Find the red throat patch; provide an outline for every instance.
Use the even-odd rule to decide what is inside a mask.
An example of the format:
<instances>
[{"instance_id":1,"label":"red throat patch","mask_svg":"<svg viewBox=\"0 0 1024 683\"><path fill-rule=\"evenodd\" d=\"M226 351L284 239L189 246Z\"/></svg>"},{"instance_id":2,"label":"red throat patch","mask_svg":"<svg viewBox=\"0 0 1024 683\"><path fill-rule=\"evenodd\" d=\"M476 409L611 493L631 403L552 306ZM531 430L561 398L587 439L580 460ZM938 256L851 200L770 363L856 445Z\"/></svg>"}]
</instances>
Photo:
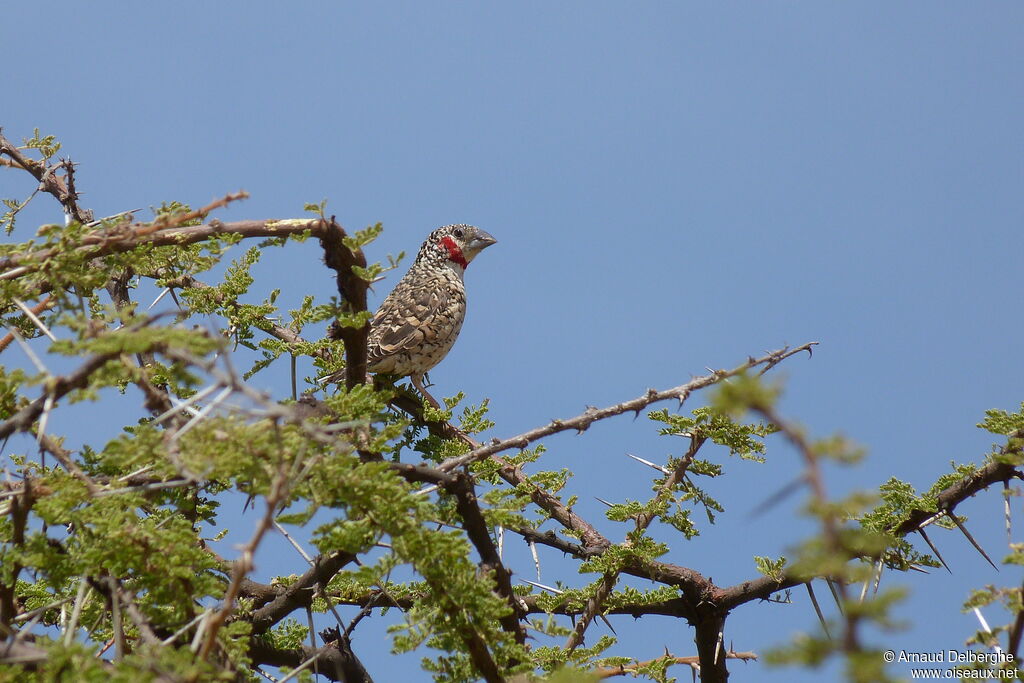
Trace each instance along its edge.
<instances>
[{"instance_id":1,"label":"red throat patch","mask_svg":"<svg viewBox=\"0 0 1024 683\"><path fill-rule=\"evenodd\" d=\"M445 236L440 241L440 245L444 247L447 251L449 260L460 265L464 270L468 267L468 263L465 258L461 249L454 239L450 236Z\"/></svg>"}]
</instances>

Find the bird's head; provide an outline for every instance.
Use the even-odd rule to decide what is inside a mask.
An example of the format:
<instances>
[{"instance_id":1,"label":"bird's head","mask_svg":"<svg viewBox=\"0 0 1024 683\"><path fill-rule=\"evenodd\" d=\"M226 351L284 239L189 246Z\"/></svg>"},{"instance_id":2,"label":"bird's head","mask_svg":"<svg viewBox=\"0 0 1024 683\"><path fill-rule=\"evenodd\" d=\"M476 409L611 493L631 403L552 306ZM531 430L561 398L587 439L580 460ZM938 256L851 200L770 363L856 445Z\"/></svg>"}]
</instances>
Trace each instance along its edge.
<instances>
[{"instance_id":1,"label":"bird's head","mask_svg":"<svg viewBox=\"0 0 1024 683\"><path fill-rule=\"evenodd\" d=\"M464 270L480 251L498 241L485 231L473 226L462 224L443 226L431 233L422 247L417 257L417 262L423 261L437 263L451 263L459 266Z\"/></svg>"}]
</instances>

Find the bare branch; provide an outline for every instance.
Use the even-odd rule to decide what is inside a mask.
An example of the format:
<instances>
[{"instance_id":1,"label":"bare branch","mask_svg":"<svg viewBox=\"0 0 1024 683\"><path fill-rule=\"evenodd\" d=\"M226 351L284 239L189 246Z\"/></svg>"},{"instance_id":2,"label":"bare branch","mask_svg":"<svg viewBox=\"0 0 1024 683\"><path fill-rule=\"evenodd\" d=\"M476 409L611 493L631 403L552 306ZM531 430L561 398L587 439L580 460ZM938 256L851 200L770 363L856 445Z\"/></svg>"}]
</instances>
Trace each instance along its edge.
<instances>
[{"instance_id":1,"label":"bare branch","mask_svg":"<svg viewBox=\"0 0 1024 683\"><path fill-rule=\"evenodd\" d=\"M286 495L288 470L286 461L282 461L266 499L266 512L258 523L251 539L243 548L240 558L235 561L230 584L225 594L223 607L209 618L206 623L206 633L204 642L198 653L199 659L206 659L216 642L216 633L233 611L235 601L239 594L242 582L253 567L253 560L256 549L266 533L272 526L279 505Z\"/></svg>"},{"instance_id":2,"label":"bare branch","mask_svg":"<svg viewBox=\"0 0 1024 683\"><path fill-rule=\"evenodd\" d=\"M721 370L694 379L682 385L661 391L650 389L639 397L600 409L592 408L577 416L564 420L553 420L548 424L528 431L516 436L476 448L466 455L450 458L438 467L443 471L451 471L510 449L523 449L533 442L556 433L569 430L584 431L595 422L629 412L638 413L651 404L669 399L678 399L681 403L694 391L716 384L724 379L735 376L760 365L773 364L804 351L809 351L819 342L811 342L794 348L787 347L758 358L752 358L731 370Z\"/></svg>"},{"instance_id":3,"label":"bare branch","mask_svg":"<svg viewBox=\"0 0 1024 683\"><path fill-rule=\"evenodd\" d=\"M635 676L637 671L642 667L648 666L661 660L663 658L658 658L637 663L633 665L622 665L615 667L600 668L594 671L599 679L630 675ZM758 660L755 652L740 652L730 651L725 653L725 659L736 659L744 661ZM695 656L673 657L674 663L688 665L696 671L700 671L699 662L699 657Z\"/></svg>"},{"instance_id":4,"label":"bare branch","mask_svg":"<svg viewBox=\"0 0 1024 683\"><path fill-rule=\"evenodd\" d=\"M309 233L316 237L327 232L324 222L318 219L279 220L267 219L225 223L215 220L206 224L182 227L169 223L140 224L135 228L126 225L119 231L84 238L77 248L86 258L95 258L112 254L124 253L145 245L158 246L182 246L199 242L223 235L237 235L243 238L268 237L284 237ZM0 280L10 280L38 270L46 259L56 255L55 249L49 248L25 254L15 255L0 259L0 269L13 269L0 274ZM241 198L243 194L227 195L220 202ZM183 223L185 214L176 215Z\"/></svg>"},{"instance_id":5,"label":"bare branch","mask_svg":"<svg viewBox=\"0 0 1024 683\"><path fill-rule=\"evenodd\" d=\"M92 220L92 212L80 209L77 204L77 194L74 190L73 181L74 165L69 161L62 161L53 166L47 166L42 162L34 160L24 155L17 146L0 133L0 155L6 155L19 167L30 173L40 184L40 188L54 197L65 209L69 216L80 223L84 224ZM59 177L55 171L62 167L66 173L67 182Z\"/></svg>"},{"instance_id":6,"label":"bare branch","mask_svg":"<svg viewBox=\"0 0 1024 683\"><path fill-rule=\"evenodd\" d=\"M254 634L263 633L293 611L310 605L317 585L325 586L343 567L355 560L355 555L339 552L324 556L320 555L313 559L313 566L286 589L280 592L275 592L275 597L254 612L251 618ZM245 595L253 595L261 585L251 581L246 584Z\"/></svg>"},{"instance_id":7,"label":"bare branch","mask_svg":"<svg viewBox=\"0 0 1024 683\"><path fill-rule=\"evenodd\" d=\"M58 400L71 391L83 388L87 385L91 375L100 369L108 362L119 357L119 352L110 352L96 355L90 358L81 366L69 375L56 377L51 380L44 389L44 394L1 424L0 425L0 438L4 438L17 431L27 431L35 421L43 413L47 399Z\"/></svg>"},{"instance_id":8,"label":"bare branch","mask_svg":"<svg viewBox=\"0 0 1024 683\"><path fill-rule=\"evenodd\" d=\"M601 611L617 581L618 573L607 573L600 579L594 593L587 601L584 611L577 620L573 631L569 636L564 646L565 651L571 652L584 642L585 632L591 622Z\"/></svg>"},{"instance_id":9,"label":"bare branch","mask_svg":"<svg viewBox=\"0 0 1024 683\"><path fill-rule=\"evenodd\" d=\"M506 632L513 634L518 643L526 643L526 631L521 621L525 613L524 607L514 594L511 582L511 572L504 566L491 537L488 525L479 507L472 480L467 474L459 473L453 476L451 483L445 486L445 490L456 497L456 510L463 521L462 525L470 541L477 550L481 559L481 568L492 573L495 580L498 594L504 598L511 608L512 612L500 619L502 627Z\"/></svg>"}]
</instances>

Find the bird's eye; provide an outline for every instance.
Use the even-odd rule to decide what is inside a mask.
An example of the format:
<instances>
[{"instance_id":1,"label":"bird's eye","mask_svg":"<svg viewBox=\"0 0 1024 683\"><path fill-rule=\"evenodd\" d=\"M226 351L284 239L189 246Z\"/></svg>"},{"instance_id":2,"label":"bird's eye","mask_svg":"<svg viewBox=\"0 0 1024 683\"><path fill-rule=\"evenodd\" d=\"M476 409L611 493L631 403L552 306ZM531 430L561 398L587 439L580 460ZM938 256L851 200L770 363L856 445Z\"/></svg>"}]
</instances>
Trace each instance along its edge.
<instances>
[{"instance_id":1,"label":"bird's eye","mask_svg":"<svg viewBox=\"0 0 1024 683\"><path fill-rule=\"evenodd\" d=\"M458 228L454 229L453 233L455 236L460 238L463 237L463 231L461 228Z\"/></svg>"}]
</instances>

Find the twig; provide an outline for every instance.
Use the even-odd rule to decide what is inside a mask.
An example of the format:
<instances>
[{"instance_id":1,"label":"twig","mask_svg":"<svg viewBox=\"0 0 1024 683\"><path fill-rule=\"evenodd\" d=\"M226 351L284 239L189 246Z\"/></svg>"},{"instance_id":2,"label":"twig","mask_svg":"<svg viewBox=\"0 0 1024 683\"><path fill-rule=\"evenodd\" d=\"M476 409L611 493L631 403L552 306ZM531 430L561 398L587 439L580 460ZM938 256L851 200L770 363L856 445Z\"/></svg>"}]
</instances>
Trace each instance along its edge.
<instances>
[{"instance_id":1,"label":"twig","mask_svg":"<svg viewBox=\"0 0 1024 683\"><path fill-rule=\"evenodd\" d=\"M747 370L765 364L775 364L789 357L805 351L809 352L819 342L811 342L794 348L783 348L756 359L752 358L731 370L719 370L709 375L698 377L680 386L660 391L651 389L639 397L600 409L591 408L579 415L565 420L554 420L547 424L507 439L497 441L489 445L479 447L464 455L450 458L437 467L442 471L452 471L504 451L514 449L523 449L538 440L556 433L569 430L584 431L595 422L629 412L638 413L651 404L673 398L683 401L695 391L716 384L724 379L738 375Z\"/></svg>"},{"instance_id":2,"label":"twig","mask_svg":"<svg viewBox=\"0 0 1024 683\"><path fill-rule=\"evenodd\" d=\"M95 481L82 470L73 459L71 452L65 449L57 443L56 439L49 435L40 435L37 440L41 448L52 455L70 473L82 482L92 496L98 491L98 487Z\"/></svg>"},{"instance_id":3,"label":"twig","mask_svg":"<svg viewBox=\"0 0 1024 683\"><path fill-rule=\"evenodd\" d=\"M1008 634L1008 652L1014 656L1014 659L1018 659L1018 653L1022 637L1024 633L1024 607L1017 611L1016 616ZM1024 584L1019 590L1021 596L1024 596Z\"/></svg>"},{"instance_id":4,"label":"twig","mask_svg":"<svg viewBox=\"0 0 1024 683\"><path fill-rule=\"evenodd\" d=\"M125 610L138 629L143 640L150 645L159 645L163 642L157 637L147 619L135 603L132 593L123 587L115 577L107 576L106 583L113 600L118 600L124 603Z\"/></svg>"},{"instance_id":5,"label":"twig","mask_svg":"<svg viewBox=\"0 0 1024 683\"><path fill-rule=\"evenodd\" d=\"M519 643L525 643L526 631L521 621L525 613L520 602L516 597L511 582L511 573L503 564L492 538L486 521L478 503L472 479L468 474L459 472L448 477L444 485L445 490L454 496L456 508L467 536L480 556L480 565L481 569L492 574L496 584L497 593L504 598L511 609L511 613L498 619L503 629L514 636Z\"/></svg>"},{"instance_id":6,"label":"twig","mask_svg":"<svg viewBox=\"0 0 1024 683\"><path fill-rule=\"evenodd\" d=\"M599 668L593 672L599 679L603 679L618 676L633 675L643 667L659 662L663 658L658 658L647 661L638 662L634 665L620 665L616 667ZM757 660L758 656L753 652L741 652L729 651L725 653L725 659L738 659L744 661ZM696 671L700 669L698 656L674 657L673 663L688 665Z\"/></svg>"},{"instance_id":7,"label":"twig","mask_svg":"<svg viewBox=\"0 0 1024 683\"><path fill-rule=\"evenodd\" d=\"M583 612L578 619L574 628L563 647L566 651L571 652L583 643L585 631L594 618L599 612L610 595L618 579L618 572L604 574L599 580L593 594L587 601Z\"/></svg>"},{"instance_id":8,"label":"twig","mask_svg":"<svg viewBox=\"0 0 1024 683\"><path fill-rule=\"evenodd\" d=\"M0 424L0 440L17 431L27 431L45 409L48 401L56 401L75 389L82 389L87 385L92 375L112 360L116 360L121 354L117 351L98 353L91 357L77 369L68 375L51 377L47 382L43 391L43 395ZM144 328L159 318L155 317L134 325L129 329L133 331ZM149 350L164 349L166 345L162 342L154 342ZM20 337L15 330L15 336Z\"/></svg>"},{"instance_id":9,"label":"twig","mask_svg":"<svg viewBox=\"0 0 1024 683\"><path fill-rule=\"evenodd\" d=\"M92 220L91 212L80 209L77 204L77 196L73 188L73 165L68 161L63 161L53 166L47 166L24 155L16 145L0 134L0 153L8 156L21 168L28 172L39 181L42 189L56 198L74 220L84 224ZM65 170L68 178L67 184L53 171L62 166Z\"/></svg>"},{"instance_id":10,"label":"twig","mask_svg":"<svg viewBox=\"0 0 1024 683\"><path fill-rule=\"evenodd\" d=\"M266 511L260 520L250 541L243 547L241 557L234 562L231 580L225 594L223 607L212 615L206 622L206 635L198 654L199 659L206 660L215 643L217 633L233 610L235 601L238 595L241 583L252 569L255 551L266 533L271 527L279 505L286 495L287 477L286 461L282 461L266 499Z\"/></svg>"}]
</instances>

